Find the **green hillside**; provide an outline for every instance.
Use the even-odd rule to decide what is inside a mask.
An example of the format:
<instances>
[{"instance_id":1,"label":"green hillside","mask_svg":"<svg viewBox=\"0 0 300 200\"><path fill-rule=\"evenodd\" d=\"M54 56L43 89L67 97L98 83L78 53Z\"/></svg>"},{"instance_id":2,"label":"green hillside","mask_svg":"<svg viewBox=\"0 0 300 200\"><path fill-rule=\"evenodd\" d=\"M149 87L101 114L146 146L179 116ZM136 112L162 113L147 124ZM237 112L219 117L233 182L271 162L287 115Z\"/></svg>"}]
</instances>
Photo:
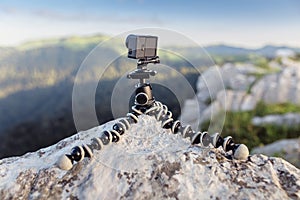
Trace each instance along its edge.
<instances>
[{"instance_id":1,"label":"green hillside","mask_svg":"<svg viewBox=\"0 0 300 200\"><path fill-rule=\"evenodd\" d=\"M93 47L100 43L101 42L109 39L110 37L109 36L101 35L95 35L93 36L87 37L83 37L75 36L63 38L55 38L40 40L27 42L22 44L22 45L15 47L19 50L24 51L32 49L45 48L45 47L58 46L64 46L64 47L76 50L77 49L82 49L87 48L93 46Z\"/></svg>"}]
</instances>

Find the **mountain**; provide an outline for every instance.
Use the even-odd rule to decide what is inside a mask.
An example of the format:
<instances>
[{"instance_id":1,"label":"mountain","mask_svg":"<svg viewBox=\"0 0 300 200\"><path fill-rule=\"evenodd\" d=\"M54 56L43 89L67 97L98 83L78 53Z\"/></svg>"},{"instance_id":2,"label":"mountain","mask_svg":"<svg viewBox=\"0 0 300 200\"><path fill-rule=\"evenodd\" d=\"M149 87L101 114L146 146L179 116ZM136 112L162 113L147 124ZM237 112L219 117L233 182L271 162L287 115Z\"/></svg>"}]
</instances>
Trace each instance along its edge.
<instances>
[{"instance_id":1,"label":"mountain","mask_svg":"<svg viewBox=\"0 0 300 200\"><path fill-rule=\"evenodd\" d=\"M132 125L120 139L117 143L106 145L99 151L94 151L93 159L85 158L80 162L76 163L70 171L65 171L57 168L56 163L60 156L69 152L73 146L88 143L91 138L100 136L103 131L111 128L114 122L109 122L98 127L77 134L65 139L54 145L20 157L13 157L0 160L0 193L1 199L129 199L300 199L300 170L284 160L279 158L265 156L260 154L249 156L247 160L235 160L227 159L225 152L221 149L204 148L198 145L191 146L188 140L183 138L181 134L172 134L169 129L162 129L160 123L153 117L142 115L136 124Z\"/></svg>"},{"instance_id":2,"label":"mountain","mask_svg":"<svg viewBox=\"0 0 300 200\"><path fill-rule=\"evenodd\" d=\"M253 52L251 49L249 49L238 47L229 46L220 44L221 45L215 45L204 47L206 51L210 54L219 55L231 55L229 56L236 55L240 55L249 54Z\"/></svg>"},{"instance_id":3,"label":"mountain","mask_svg":"<svg viewBox=\"0 0 300 200\"><path fill-rule=\"evenodd\" d=\"M300 53L300 48L291 47L285 46L277 46L267 45L263 47L255 50L255 53L266 56L267 57L274 57L276 55L276 51L280 50L281 49L289 49L297 53Z\"/></svg>"},{"instance_id":4,"label":"mountain","mask_svg":"<svg viewBox=\"0 0 300 200\"><path fill-rule=\"evenodd\" d=\"M236 47L225 45L214 45L210 46L204 47L209 54L216 55L225 55L229 56L242 55L248 55L252 54L261 55L261 56L274 58L276 55L276 51L280 50L281 49L289 49L297 53L300 53L300 48L291 47L285 46L279 46L267 45L263 47L255 49L251 49L247 48Z\"/></svg>"}]
</instances>

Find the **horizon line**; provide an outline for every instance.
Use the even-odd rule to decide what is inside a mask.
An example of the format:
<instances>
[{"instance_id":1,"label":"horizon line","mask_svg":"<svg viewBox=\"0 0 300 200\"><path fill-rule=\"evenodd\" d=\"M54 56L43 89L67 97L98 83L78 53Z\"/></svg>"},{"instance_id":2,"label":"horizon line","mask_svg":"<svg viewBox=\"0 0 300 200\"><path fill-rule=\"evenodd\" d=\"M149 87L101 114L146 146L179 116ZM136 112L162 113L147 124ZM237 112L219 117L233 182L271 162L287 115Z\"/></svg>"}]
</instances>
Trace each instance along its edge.
<instances>
[{"instance_id":1,"label":"horizon line","mask_svg":"<svg viewBox=\"0 0 300 200\"><path fill-rule=\"evenodd\" d=\"M29 39L17 42L10 44L1 44L1 41L0 44L0 48L17 48L22 46L28 44L40 41L44 41L45 43L48 41L55 40L59 40L66 39L74 37L85 38L89 38L93 37L100 36L114 37L114 35L97 32L97 33L77 34L72 34L57 36L52 36L54 37L49 36L32 39ZM296 46L280 43L282 44L273 43L269 42L263 43L259 45L254 45L236 44L228 42L221 41L217 41L215 42L207 43L203 44L199 44L200 46L205 47L220 46L224 46L236 48L240 48L252 50L259 49L270 46L277 47L281 47L286 48L284 47L293 48L300 48L300 46Z\"/></svg>"}]
</instances>

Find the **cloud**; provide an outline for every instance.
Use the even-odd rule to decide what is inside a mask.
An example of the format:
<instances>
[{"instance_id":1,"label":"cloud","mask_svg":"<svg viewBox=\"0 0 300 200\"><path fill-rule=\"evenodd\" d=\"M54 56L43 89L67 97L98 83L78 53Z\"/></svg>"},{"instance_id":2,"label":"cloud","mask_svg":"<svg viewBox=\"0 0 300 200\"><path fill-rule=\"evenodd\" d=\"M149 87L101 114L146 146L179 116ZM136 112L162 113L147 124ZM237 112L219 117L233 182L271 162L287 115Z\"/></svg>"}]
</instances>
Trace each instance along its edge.
<instances>
[{"instance_id":1,"label":"cloud","mask_svg":"<svg viewBox=\"0 0 300 200\"><path fill-rule=\"evenodd\" d=\"M14 14L18 13L18 9L16 7L8 6L0 6L0 13L6 14L10 14L8 15L13 14Z\"/></svg>"}]
</instances>

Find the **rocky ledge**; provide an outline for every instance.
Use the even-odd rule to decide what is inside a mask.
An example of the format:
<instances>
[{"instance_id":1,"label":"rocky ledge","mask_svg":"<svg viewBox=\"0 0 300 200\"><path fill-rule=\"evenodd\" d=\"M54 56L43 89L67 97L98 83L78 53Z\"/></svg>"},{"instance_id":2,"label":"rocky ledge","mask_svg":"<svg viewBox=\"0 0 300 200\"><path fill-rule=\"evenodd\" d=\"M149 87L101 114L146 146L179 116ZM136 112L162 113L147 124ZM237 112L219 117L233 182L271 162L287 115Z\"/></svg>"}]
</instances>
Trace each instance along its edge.
<instances>
[{"instance_id":1,"label":"rocky ledge","mask_svg":"<svg viewBox=\"0 0 300 200\"><path fill-rule=\"evenodd\" d=\"M192 99L186 101L182 112L181 121L191 124L193 127L197 127L222 111L230 111L234 112L239 111L248 111L252 110L256 107L257 103L261 101L267 104L272 104L291 103L296 105L300 105L300 62L293 62L288 59L283 59L284 62L275 72L272 66L270 72L267 72L262 69L251 64L235 64L229 63L225 64L221 67L213 66L202 73L197 82L197 95ZM295 116L299 122L299 116ZM256 78L254 74L259 75Z\"/></svg>"},{"instance_id":2,"label":"rocky ledge","mask_svg":"<svg viewBox=\"0 0 300 200\"><path fill-rule=\"evenodd\" d=\"M118 143L106 147L101 151L95 153L93 159L85 159L76 165L69 171L60 170L55 163L62 154L68 153L73 146L88 142L93 137L98 136L104 130L110 128L114 122L108 123L65 139L54 145L20 157L7 158L0 161L0 199L231 199L300 199L300 170L283 159L261 155L250 155L247 161L230 160L225 157L225 153L222 149L204 148L200 146L191 146L188 140L184 139L179 135L174 135L170 131L161 128L161 124L151 117L147 116L140 116L139 122L130 128Z\"/></svg>"}]
</instances>

